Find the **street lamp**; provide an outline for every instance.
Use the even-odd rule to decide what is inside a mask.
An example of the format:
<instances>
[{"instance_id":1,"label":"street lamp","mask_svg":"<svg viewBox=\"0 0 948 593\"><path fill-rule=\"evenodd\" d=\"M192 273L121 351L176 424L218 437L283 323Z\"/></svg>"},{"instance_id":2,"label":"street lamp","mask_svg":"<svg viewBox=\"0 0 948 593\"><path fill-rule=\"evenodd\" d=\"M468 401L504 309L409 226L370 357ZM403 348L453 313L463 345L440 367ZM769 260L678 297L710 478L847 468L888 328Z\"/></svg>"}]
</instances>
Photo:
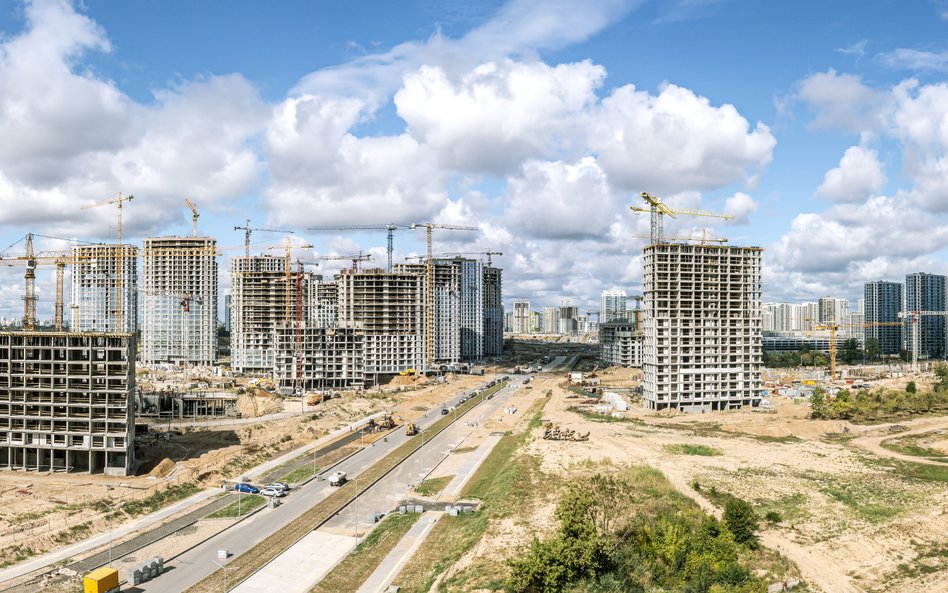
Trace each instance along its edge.
<instances>
[{"instance_id":1,"label":"street lamp","mask_svg":"<svg viewBox=\"0 0 948 593\"><path fill-rule=\"evenodd\" d=\"M223 586L223 593L227 593L228 589L228 579L227 572L229 568L225 565L218 562L212 559L211 561L216 565L222 569L224 577Z\"/></svg>"},{"instance_id":2,"label":"street lamp","mask_svg":"<svg viewBox=\"0 0 948 593\"><path fill-rule=\"evenodd\" d=\"M112 514L116 508L117 509L124 507L126 501L123 501L114 506L110 505L104 501L100 501L109 511L108 516L109 538L108 565L111 566L112 562Z\"/></svg>"}]
</instances>

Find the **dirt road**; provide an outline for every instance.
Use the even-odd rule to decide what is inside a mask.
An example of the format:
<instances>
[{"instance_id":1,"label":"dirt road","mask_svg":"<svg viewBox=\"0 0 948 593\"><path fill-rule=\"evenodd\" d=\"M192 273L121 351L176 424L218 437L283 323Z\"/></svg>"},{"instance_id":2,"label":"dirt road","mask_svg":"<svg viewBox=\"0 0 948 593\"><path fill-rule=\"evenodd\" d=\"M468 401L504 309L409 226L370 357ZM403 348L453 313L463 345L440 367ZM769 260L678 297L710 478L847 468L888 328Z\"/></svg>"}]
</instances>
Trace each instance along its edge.
<instances>
[{"instance_id":1,"label":"dirt road","mask_svg":"<svg viewBox=\"0 0 948 593\"><path fill-rule=\"evenodd\" d=\"M948 429L948 417L940 417L936 418L926 418L897 423L901 426L906 426L910 430L892 433L888 431L889 427L894 426L896 423L884 424L874 428L873 432L880 430L882 434L861 437L851 440L852 444L879 456L907 462L944 467L948 467L948 463L921 457L907 455L886 449L881 446L882 441L894 438L899 438L941 429Z\"/></svg>"}]
</instances>

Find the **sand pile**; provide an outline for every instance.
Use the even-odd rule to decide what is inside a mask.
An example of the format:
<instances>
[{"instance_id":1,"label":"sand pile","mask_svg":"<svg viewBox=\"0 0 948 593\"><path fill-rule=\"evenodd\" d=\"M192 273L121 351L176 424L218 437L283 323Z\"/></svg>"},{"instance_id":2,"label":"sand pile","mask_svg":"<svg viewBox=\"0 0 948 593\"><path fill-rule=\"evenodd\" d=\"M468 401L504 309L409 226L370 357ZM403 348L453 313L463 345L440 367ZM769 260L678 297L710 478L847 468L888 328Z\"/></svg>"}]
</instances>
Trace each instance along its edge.
<instances>
[{"instance_id":1,"label":"sand pile","mask_svg":"<svg viewBox=\"0 0 948 593\"><path fill-rule=\"evenodd\" d=\"M163 478L170 474L174 469L176 465L174 461L169 458L165 458L155 466L147 475L150 477Z\"/></svg>"}]
</instances>

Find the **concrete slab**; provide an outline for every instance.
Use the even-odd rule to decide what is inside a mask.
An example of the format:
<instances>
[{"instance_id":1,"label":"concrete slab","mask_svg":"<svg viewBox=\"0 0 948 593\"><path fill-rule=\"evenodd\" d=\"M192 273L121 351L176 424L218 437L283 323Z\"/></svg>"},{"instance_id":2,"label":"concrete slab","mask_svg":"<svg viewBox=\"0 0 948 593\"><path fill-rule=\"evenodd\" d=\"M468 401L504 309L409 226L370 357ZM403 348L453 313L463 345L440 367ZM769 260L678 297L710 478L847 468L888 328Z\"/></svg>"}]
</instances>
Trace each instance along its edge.
<instances>
[{"instance_id":1,"label":"concrete slab","mask_svg":"<svg viewBox=\"0 0 948 593\"><path fill-rule=\"evenodd\" d=\"M468 455L457 471L453 478L438 497L438 500L453 500L460 495L461 490L470 479L473 474L486 458L500 440L502 435L496 433L492 433L483 440L478 449Z\"/></svg>"},{"instance_id":2,"label":"concrete slab","mask_svg":"<svg viewBox=\"0 0 948 593\"><path fill-rule=\"evenodd\" d=\"M319 531L313 531L286 551L232 590L233 593L271 593L276 590L282 593L306 593L326 575L334 566L354 549L358 542L358 538L327 533Z\"/></svg>"},{"instance_id":3,"label":"concrete slab","mask_svg":"<svg viewBox=\"0 0 948 593\"><path fill-rule=\"evenodd\" d=\"M363 585L358 589L356 593L383 593L425 539L443 513L430 511L422 514L418 520L385 558L379 566L369 577Z\"/></svg>"}]
</instances>

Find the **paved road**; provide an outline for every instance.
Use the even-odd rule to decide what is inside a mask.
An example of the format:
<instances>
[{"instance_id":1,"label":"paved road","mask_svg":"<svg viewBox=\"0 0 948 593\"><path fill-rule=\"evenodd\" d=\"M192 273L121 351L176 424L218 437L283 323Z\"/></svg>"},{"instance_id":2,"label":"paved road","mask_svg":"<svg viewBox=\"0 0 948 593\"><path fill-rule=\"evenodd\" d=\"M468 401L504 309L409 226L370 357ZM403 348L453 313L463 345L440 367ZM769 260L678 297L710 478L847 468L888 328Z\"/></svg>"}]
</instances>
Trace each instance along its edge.
<instances>
[{"instance_id":1,"label":"paved road","mask_svg":"<svg viewBox=\"0 0 948 593\"><path fill-rule=\"evenodd\" d=\"M314 480L283 499L283 504L275 509L266 509L235 526L211 538L167 564L169 570L153 580L125 590L130 593L152 592L157 593L174 593L184 591L214 571L220 569L215 563L218 550L225 549L234 554L228 562L239 562L241 554L295 519L332 492L331 488L325 480ZM401 429L388 436L386 440L377 441L333 468L347 472L350 477L354 478L409 439ZM430 413L414 421L421 428L427 428L442 416ZM457 401L456 397L447 403L452 406ZM406 465L411 465L411 458Z\"/></svg>"}]
</instances>

